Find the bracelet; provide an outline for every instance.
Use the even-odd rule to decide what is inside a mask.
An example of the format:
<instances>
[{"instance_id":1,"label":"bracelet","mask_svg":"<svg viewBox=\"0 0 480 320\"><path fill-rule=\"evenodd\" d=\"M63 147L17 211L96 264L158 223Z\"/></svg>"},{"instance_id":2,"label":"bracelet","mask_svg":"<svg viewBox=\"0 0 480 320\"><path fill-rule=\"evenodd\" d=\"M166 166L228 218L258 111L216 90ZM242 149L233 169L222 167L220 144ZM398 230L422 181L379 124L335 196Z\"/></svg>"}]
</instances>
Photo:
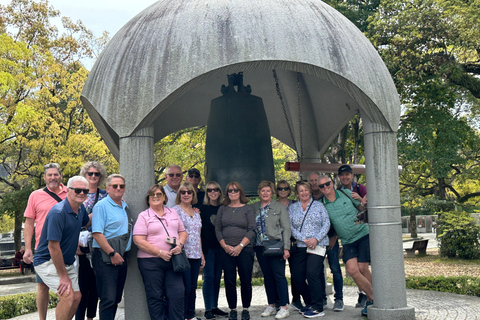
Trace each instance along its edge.
<instances>
[{"instance_id":1,"label":"bracelet","mask_svg":"<svg viewBox=\"0 0 480 320\"><path fill-rule=\"evenodd\" d=\"M243 248L244 247L243 243L238 244Z\"/></svg>"},{"instance_id":2,"label":"bracelet","mask_svg":"<svg viewBox=\"0 0 480 320\"><path fill-rule=\"evenodd\" d=\"M162 250L160 249L159 255L162 255Z\"/></svg>"}]
</instances>

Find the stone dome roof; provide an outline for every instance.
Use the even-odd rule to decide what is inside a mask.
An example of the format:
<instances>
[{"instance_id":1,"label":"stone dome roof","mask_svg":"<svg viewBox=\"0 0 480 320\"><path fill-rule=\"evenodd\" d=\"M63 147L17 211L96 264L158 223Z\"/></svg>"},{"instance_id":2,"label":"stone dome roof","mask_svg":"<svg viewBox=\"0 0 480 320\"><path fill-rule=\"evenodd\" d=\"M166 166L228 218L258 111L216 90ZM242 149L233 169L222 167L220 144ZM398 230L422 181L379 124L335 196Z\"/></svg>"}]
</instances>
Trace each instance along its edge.
<instances>
[{"instance_id":1,"label":"stone dome roof","mask_svg":"<svg viewBox=\"0 0 480 320\"><path fill-rule=\"evenodd\" d=\"M251 85L253 94L263 99L270 126L271 134L293 147L292 135L287 128L287 121L291 123L294 139L298 141L302 135L312 156L324 151L343 127L358 111L371 122L396 132L400 115L400 102L389 72L375 49L364 35L347 19L333 8L318 0L161 0L147 8L132 19L111 39L91 70L82 93L82 101L109 148L118 159L119 138L130 135L137 129L154 126L155 141L177 130L207 123L210 101L221 95L220 86L227 83L226 74L244 72L244 84ZM284 115L272 73L275 68L287 115Z\"/></svg>"}]
</instances>

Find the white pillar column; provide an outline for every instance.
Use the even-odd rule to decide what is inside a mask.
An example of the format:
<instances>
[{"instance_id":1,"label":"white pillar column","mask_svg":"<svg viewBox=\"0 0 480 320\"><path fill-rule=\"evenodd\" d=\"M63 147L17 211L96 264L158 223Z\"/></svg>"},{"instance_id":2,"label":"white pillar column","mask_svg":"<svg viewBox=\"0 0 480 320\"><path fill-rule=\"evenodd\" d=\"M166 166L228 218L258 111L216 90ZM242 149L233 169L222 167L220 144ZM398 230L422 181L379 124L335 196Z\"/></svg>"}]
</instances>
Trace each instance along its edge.
<instances>
[{"instance_id":1,"label":"white pillar column","mask_svg":"<svg viewBox=\"0 0 480 320\"><path fill-rule=\"evenodd\" d=\"M363 115L366 165L366 177L368 192L368 205L370 236L371 265L372 269L374 300L374 305L368 309L368 319L415 319L415 311L413 307L407 306L402 235L397 149L396 132L392 132L388 127L373 123Z\"/></svg>"},{"instance_id":2,"label":"white pillar column","mask_svg":"<svg viewBox=\"0 0 480 320\"><path fill-rule=\"evenodd\" d=\"M133 216L131 217L135 223L140 212L146 209L145 198L146 193L149 187L154 184L154 131L153 127L149 127L140 129L127 137L121 137L119 146L120 154L120 172L126 179L126 190L124 198L128 205ZM127 257L128 261L128 269L127 278L124 291L125 305L125 319L148 319L150 318L146 301L146 297L142 278L139 271L137 263L137 254L138 248L132 243L132 248L128 253Z\"/></svg>"}]
</instances>

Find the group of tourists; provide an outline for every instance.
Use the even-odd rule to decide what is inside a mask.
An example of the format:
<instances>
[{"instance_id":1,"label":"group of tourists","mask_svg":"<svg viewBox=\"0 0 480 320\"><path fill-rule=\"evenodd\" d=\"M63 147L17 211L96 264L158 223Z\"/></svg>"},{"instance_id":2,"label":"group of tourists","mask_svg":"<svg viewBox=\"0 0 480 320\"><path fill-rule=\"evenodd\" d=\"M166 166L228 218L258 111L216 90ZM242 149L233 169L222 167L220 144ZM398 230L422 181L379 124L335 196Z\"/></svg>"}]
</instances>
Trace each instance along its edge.
<instances>
[{"instance_id":1,"label":"group of tourists","mask_svg":"<svg viewBox=\"0 0 480 320\"><path fill-rule=\"evenodd\" d=\"M34 263L37 279L37 304L40 320L46 319L50 289L60 296L56 311L56 319L94 319L99 298L99 319L114 319L118 304L122 298L127 272L127 260L125 253L130 250L132 242L138 247L137 260L144 285L150 319L195 320L196 291L199 272L203 269L203 294L206 320L224 316L231 320L249 320L252 295L252 275L255 255L263 274L268 304L261 316L282 319L290 316L290 309L298 310L305 318L322 317L327 303L324 263L326 257L333 275L335 295L333 310L343 311L343 279L339 263L339 238L343 247L343 259L347 271L355 281L360 291L357 307L361 307L363 316L367 314L367 307L373 304L372 280L370 271L369 234L368 225L356 222L357 212L367 205L366 186L354 183L352 169L347 164L339 168L340 187L336 190L330 177L314 173L309 176L308 182L298 181L294 189L297 201L290 200L291 186L284 180L278 182L262 181L258 187L259 200L251 206L240 183L232 180L223 191L216 181L205 183L205 191L199 189L201 178L199 169L189 169L184 183L182 169L177 165L168 166L165 176L166 185L155 184L148 189L145 196L146 211L139 213L135 224L131 219L132 215L123 198L126 187L125 178L119 174L106 175L105 167L97 162L88 162L80 169L80 174L69 179L66 187L62 183L62 173L58 164L52 163L45 166L44 179L47 187L32 192L25 213L25 263ZM222 271L229 311L218 309L218 301ZM287 260L290 267L292 299L289 305L288 283L285 272ZM240 281L241 314L237 314L237 273ZM30 243L35 229L35 257ZM106 189L99 189L105 179Z\"/></svg>"}]
</instances>

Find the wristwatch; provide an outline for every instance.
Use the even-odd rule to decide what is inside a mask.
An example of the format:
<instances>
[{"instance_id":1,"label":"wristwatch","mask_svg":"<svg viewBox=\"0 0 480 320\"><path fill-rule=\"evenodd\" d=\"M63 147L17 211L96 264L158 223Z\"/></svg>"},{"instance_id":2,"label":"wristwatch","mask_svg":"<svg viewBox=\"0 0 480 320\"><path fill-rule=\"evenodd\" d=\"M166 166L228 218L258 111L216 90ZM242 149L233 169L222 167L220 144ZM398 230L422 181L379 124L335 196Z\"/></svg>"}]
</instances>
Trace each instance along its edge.
<instances>
[{"instance_id":1,"label":"wristwatch","mask_svg":"<svg viewBox=\"0 0 480 320\"><path fill-rule=\"evenodd\" d=\"M244 247L243 243L238 244L243 248Z\"/></svg>"},{"instance_id":2,"label":"wristwatch","mask_svg":"<svg viewBox=\"0 0 480 320\"><path fill-rule=\"evenodd\" d=\"M112 257L115 255L116 251L114 250L108 254L111 258Z\"/></svg>"}]
</instances>

